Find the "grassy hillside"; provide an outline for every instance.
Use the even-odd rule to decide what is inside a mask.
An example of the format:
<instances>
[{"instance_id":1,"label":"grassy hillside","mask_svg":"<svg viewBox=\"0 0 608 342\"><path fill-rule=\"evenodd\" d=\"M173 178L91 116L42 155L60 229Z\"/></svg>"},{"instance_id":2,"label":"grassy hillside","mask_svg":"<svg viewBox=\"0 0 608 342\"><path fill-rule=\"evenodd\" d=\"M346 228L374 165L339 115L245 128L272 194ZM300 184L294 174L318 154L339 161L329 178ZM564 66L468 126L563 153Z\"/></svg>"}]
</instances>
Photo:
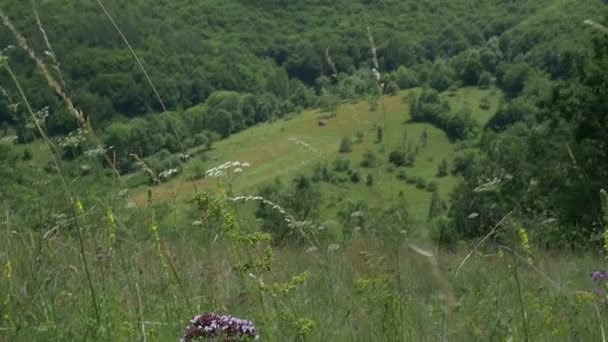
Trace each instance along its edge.
<instances>
[{"instance_id":1,"label":"grassy hillside","mask_svg":"<svg viewBox=\"0 0 608 342\"><path fill-rule=\"evenodd\" d=\"M328 114L321 111L307 111L292 118L250 128L215 144L213 150L207 152L204 165L208 169L228 161L250 162L251 167L234 181L234 188L237 193L254 194L261 185L278 177L288 178L300 173L310 173L315 162L333 161L337 156L346 157L363 178L368 174L373 174L374 186L368 188L362 180L359 184L323 185L323 216L327 219L333 218L335 204L345 198L367 200L379 207L395 199L401 194L409 204L414 219L419 222L426 219L431 193L397 178L401 170L411 177L419 177L437 184L441 197L446 199L457 180L452 176L440 178L436 176L439 163L444 159L450 163L459 144L450 142L444 132L428 124L409 122L409 105L407 101L409 93L419 91L413 89L394 96L382 97L380 108L370 112L368 102L346 103L340 106L335 117L327 120L326 126L319 126L319 120ZM497 89L462 88L456 91L442 94L455 112L463 107L470 108L473 116L481 125L497 110L501 96ZM193 195L194 185L188 178L199 156L184 166L185 172L180 176L152 189L156 201L177 200L181 203ZM413 168L390 168L388 161L389 152L396 149L405 149L406 145L419 146L420 150ZM354 144L352 153L338 154L339 143L343 137L350 137L354 142L358 131L364 134L362 142ZM366 151L373 151L381 163L377 166L368 170L359 166ZM131 199L142 206L146 203L147 189L141 188L133 191ZM382 105L386 113L386 129L382 143L376 143L376 126L381 125L384 119ZM196 186L201 190L215 189L216 179L195 180ZM424 131L429 135L426 147L422 147L420 140ZM489 98L490 107L485 109L479 108L483 98Z\"/></svg>"}]
</instances>

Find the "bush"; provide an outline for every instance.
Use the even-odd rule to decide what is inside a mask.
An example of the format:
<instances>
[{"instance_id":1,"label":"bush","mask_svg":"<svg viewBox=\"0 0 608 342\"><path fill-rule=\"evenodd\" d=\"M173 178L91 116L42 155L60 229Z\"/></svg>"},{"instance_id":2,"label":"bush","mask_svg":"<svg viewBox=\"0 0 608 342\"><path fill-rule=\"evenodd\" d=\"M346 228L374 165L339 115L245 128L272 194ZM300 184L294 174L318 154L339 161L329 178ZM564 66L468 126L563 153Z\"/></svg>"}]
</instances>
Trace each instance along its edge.
<instances>
[{"instance_id":1,"label":"bush","mask_svg":"<svg viewBox=\"0 0 608 342\"><path fill-rule=\"evenodd\" d=\"M480 75L479 77L478 84L481 89L488 89L491 85L493 81L493 79L492 74L487 71L483 71Z\"/></svg>"},{"instance_id":2,"label":"bush","mask_svg":"<svg viewBox=\"0 0 608 342\"><path fill-rule=\"evenodd\" d=\"M468 152L456 156L452 163L451 174L456 175L466 176L469 172L474 163L477 158L476 151L468 151Z\"/></svg>"},{"instance_id":3,"label":"bush","mask_svg":"<svg viewBox=\"0 0 608 342\"><path fill-rule=\"evenodd\" d=\"M389 155L389 162L398 167L405 166L408 160L408 158L407 154L403 151L394 150L396 151L392 151Z\"/></svg>"},{"instance_id":4,"label":"bush","mask_svg":"<svg viewBox=\"0 0 608 342\"><path fill-rule=\"evenodd\" d=\"M200 179L205 177L206 170L205 165L203 161L199 159L194 161L191 166L190 172L189 179L192 180Z\"/></svg>"},{"instance_id":5,"label":"bush","mask_svg":"<svg viewBox=\"0 0 608 342\"><path fill-rule=\"evenodd\" d=\"M357 143L361 143L363 142L364 134L362 131L357 131L356 135L357 139Z\"/></svg>"},{"instance_id":6,"label":"bush","mask_svg":"<svg viewBox=\"0 0 608 342\"><path fill-rule=\"evenodd\" d=\"M383 128L381 127L377 127L376 131L377 135L376 139L376 143L381 143L383 139Z\"/></svg>"},{"instance_id":7,"label":"bush","mask_svg":"<svg viewBox=\"0 0 608 342\"><path fill-rule=\"evenodd\" d=\"M482 98L479 104L479 108L484 110L488 110L491 108L491 104L489 98L487 97L483 97L485 98Z\"/></svg>"},{"instance_id":8,"label":"bush","mask_svg":"<svg viewBox=\"0 0 608 342\"><path fill-rule=\"evenodd\" d=\"M350 153L352 150L353 143L351 139L348 137L343 137L340 143L340 145L338 151L340 153Z\"/></svg>"},{"instance_id":9,"label":"bush","mask_svg":"<svg viewBox=\"0 0 608 342\"><path fill-rule=\"evenodd\" d=\"M376 156L373 152L368 150L364 153L363 158L360 164L362 167L367 168L372 168L376 166L377 164L377 160Z\"/></svg>"},{"instance_id":10,"label":"bush","mask_svg":"<svg viewBox=\"0 0 608 342\"><path fill-rule=\"evenodd\" d=\"M126 184L128 188L136 188L143 185L148 185L152 184L152 180L148 174L142 171L134 174L127 178L126 179Z\"/></svg>"},{"instance_id":11,"label":"bush","mask_svg":"<svg viewBox=\"0 0 608 342\"><path fill-rule=\"evenodd\" d=\"M426 187L426 190L431 193L436 191L437 189L438 188L436 183L434 182L429 182Z\"/></svg>"},{"instance_id":12,"label":"bush","mask_svg":"<svg viewBox=\"0 0 608 342\"><path fill-rule=\"evenodd\" d=\"M339 174L337 176L333 178L332 182L335 184L341 184L345 183L349 181L349 177L347 175Z\"/></svg>"},{"instance_id":13,"label":"bush","mask_svg":"<svg viewBox=\"0 0 608 342\"><path fill-rule=\"evenodd\" d=\"M350 176L350 180L351 182L356 184L360 182L361 179L359 173L356 171L354 171Z\"/></svg>"},{"instance_id":14,"label":"bush","mask_svg":"<svg viewBox=\"0 0 608 342\"><path fill-rule=\"evenodd\" d=\"M23 151L22 158L23 161L27 161L31 160L33 156L31 151L27 148L26 147Z\"/></svg>"},{"instance_id":15,"label":"bush","mask_svg":"<svg viewBox=\"0 0 608 342\"><path fill-rule=\"evenodd\" d=\"M427 184L426 180L422 177L418 177L416 180L416 187L419 189L425 189L427 185Z\"/></svg>"},{"instance_id":16,"label":"bush","mask_svg":"<svg viewBox=\"0 0 608 342\"><path fill-rule=\"evenodd\" d=\"M400 90L400 89L399 85L395 82L389 82L385 89L385 93L389 95L393 96L397 95Z\"/></svg>"},{"instance_id":17,"label":"bush","mask_svg":"<svg viewBox=\"0 0 608 342\"><path fill-rule=\"evenodd\" d=\"M334 161L334 170L340 172L347 172L351 169L350 160L341 157L337 157Z\"/></svg>"},{"instance_id":18,"label":"bush","mask_svg":"<svg viewBox=\"0 0 608 342\"><path fill-rule=\"evenodd\" d=\"M453 226L450 222L448 218L442 215L432 220L430 226L429 236L432 241L436 244L441 245L445 247L451 248L455 247L458 240L458 235L456 231Z\"/></svg>"},{"instance_id":19,"label":"bush","mask_svg":"<svg viewBox=\"0 0 608 342\"><path fill-rule=\"evenodd\" d=\"M333 179L332 171L328 169L327 163L316 163L313 170L313 174L311 179L315 182L319 182L321 181L325 182L329 182Z\"/></svg>"},{"instance_id":20,"label":"bush","mask_svg":"<svg viewBox=\"0 0 608 342\"><path fill-rule=\"evenodd\" d=\"M368 174L366 178L366 183L365 181L366 186L370 187L373 186L374 182L373 176L372 174Z\"/></svg>"},{"instance_id":21,"label":"bush","mask_svg":"<svg viewBox=\"0 0 608 342\"><path fill-rule=\"evenodd\" d=\"M418 77L415 71L408 69L403 66L400 66L395 73L396 82L400 89L405 89L412 88L418 86Z\"/></svg>"}]
</instances>

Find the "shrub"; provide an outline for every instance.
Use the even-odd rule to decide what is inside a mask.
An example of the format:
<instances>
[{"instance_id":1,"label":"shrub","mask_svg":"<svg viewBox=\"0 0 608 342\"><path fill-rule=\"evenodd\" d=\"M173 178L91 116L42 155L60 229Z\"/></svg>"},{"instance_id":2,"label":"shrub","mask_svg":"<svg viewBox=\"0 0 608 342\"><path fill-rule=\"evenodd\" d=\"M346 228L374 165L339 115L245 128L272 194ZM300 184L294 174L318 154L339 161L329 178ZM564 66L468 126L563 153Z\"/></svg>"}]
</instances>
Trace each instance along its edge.
<instances>
[{"instance_id":1,"label":"shrub","mask_svg":"<svg viewBox=\"0 0 608 342\"><path fill-rule=\"evenodd\" d=\"M456 243L458 240L458 235L456 231L453 226L450 222L448 218L443 215L435 218L431 221L429 235L430 239L436 244L441 245L445 247L451 248L455 247Z\"/></svg>"},{"instance_id":2,"label":"shrub","mask_svg":"<svg viewBox=\"0 0 608 342\"><path fill-rule=\"evenodd\" d=\"M347 172L351 169L350 160L341 157L337 157L334 161L334 170L340 172Z\"/></svg>"},{"instance_id":3,"label":"shrub","mask_svg":"<svg viewBox=\"0 0 608 342\"><path fill-rule=\"evenodd\" d=\"M31 151L27 148L26 147L23 151L22 158L23 161L27 161L31 160L33 156Z\"/></svg>"},{"instance_id":4,"label":"shrub","mask_svg":"<svg viewBox=\"0 0 608 342\"><path fill-rule=\"evenodd\" d=\"M203 161L199 159L194 161L191 166L191 171L189 177L189 179L194 180L204 178L206 170L205 165Z\"/></svg>"},{"instance_id":5,"label":"shrub","mask_svg":"<svg viewBox=\"0 0 608 342\"><path fill-rule=\"evenodd\" d=\"M127 178L126 179L126 184L128 188L135 188L144 185L149 185L153 182L152 181L149 175L146 173L142 171L143 172L138 172L134 174Z\"/></svg>"},{"instance_id":6,"label":"shrub","mask_svg":"<svg viewBox=\"0 0 608 342\"><path fill-rule=\"evenodd\" d=\"M345 183L349 181L349 177L347 175L339 174L333 179L333 182L336 184L341 184Z\"/></svg>"},{"instance_id":7,"label":"shrub","mask_svg":"<svg viewBox=\"0 0 608 342\"><path fill-rule=\"evenodd\" d=\"M357 143L361 143L363 142L364 134L363 132L359 130L359 131L356 132L357 142Z\"/></svg>"},{"instance_id":8,"label":"shrub","mask_svg":"<svg viewBox=\"0 0 608 342\"><path fill-rule=\"evenodd\" d=\"M399 85L395 82L390 82L386 85L385 92L387 94L393 96L397 95L400 89Z\"/></svg>"},{"instance_id":9,"label":"shrub","mask_svg":"<svg viewBox=\"0 0 608 342\"><path fill-rule=\"evenodd\" d=\"M437 189L437 184L434 182L429 182L426 187L426 190L431 193L436 191Z\"/></svg>"},{"instance_id":10,"label":"shrub","mask_svg":"<svg viewBox=\"0 0 608 342\"><path fill-rule=\"evenodd\" d=\"M416 180L416 187L420 189L425 189L427 185L427 184L426 180L422 177L418 177Z\"/></svg>"},{"instance_id":11,"label":"shrub","mask_svg":"<svg viewBox=\"0 0 608 342\"><path fill-rule=\"evenodd\" d=\"M339 149L338 152L341 153L350 153L352 150L353 143L351 139L348 137L343 137L340 143Z\"/></svg>"},{"instance_id":12,"label":"shrub","mask_svg":"<svg viewBox=\"0 0 608 342\"><path fill-rule=\"evenodd\" d=\"M403 66L400 66L395 73L396 82L400 89L406 89L418 86L418 77L415 71L408 69Z\"/></svg>"},{"instance_id":13,"label":"shrub","mask_svg":"<svg viewBox=\"0 0 608 342\"><path fill-rule=\"evenodd\" d=\"M396 151L392 151L389 155L389 162L398 167L405 166L407 162L408 158L407 154L403 151L395 150Z\"/></svg>"},{"instance_id":14,"label":"shrub","mask_svg":"<svg viewBox=\"0 0 608 342\"><path fill-rule=\"evenodd\" d=\"M364 153L363 158L360 164L362 167L367 168L372 168L376 166L377 164L377 160L376 156L374 152L368 150Z\"/></svg>"},{"instance_id":15,"label":"shrub","mask_svg":"<svg viewBox=\"0 0 608 342\"><path fill-rule=\"evenodd\" d=\"M383 139L383 128L381 127L377 127L376 130L377 135L376 138L376 143L381 143Z\"/></svg>"},{"instance_id":16,"label":"shrub","mask_svg":"<svg viewBox=\"0 0 608 342\"><path fill-rule=\"evenodd\" d=\"M372 174L368 174L366 178L366 183L365 181L366 186L370 187L373 186L374 182L373 176Z\"/></svg>"},{"instance_id":17,"label":"shrub","mask_svg":"<svg viewBox=\"0 0 608 342\"><path fill-rule=\"evenodd\" d=\"M313 170L313 174L311 179L315 182L323 181L324 182L329 182L333 179L332 171L328 168L327 163L323 162L325 163L316 163Z\"/></svg>"},{"instance_id":18,"label":"shrub","mask_svg":"<svg viewBox=\"0 0 608 342\"><path fill-rule=\"evenodd\" d=\"M488 110L491 108L491 104L489 98L487 97L483 97L480 102L479 104L479 108L484 110Z\"/></svg>"},{"instance_id":19,"label":"shrub","mask_svg":"<svg viewBox=\"0 0 608 342\"><path fill-rule=\"evenodd\" d=\"M356 184L360 182L361 179L359 173L356 171L354 171L350 176L350 178L351 182Z\"/></svg>"}]
</instances>

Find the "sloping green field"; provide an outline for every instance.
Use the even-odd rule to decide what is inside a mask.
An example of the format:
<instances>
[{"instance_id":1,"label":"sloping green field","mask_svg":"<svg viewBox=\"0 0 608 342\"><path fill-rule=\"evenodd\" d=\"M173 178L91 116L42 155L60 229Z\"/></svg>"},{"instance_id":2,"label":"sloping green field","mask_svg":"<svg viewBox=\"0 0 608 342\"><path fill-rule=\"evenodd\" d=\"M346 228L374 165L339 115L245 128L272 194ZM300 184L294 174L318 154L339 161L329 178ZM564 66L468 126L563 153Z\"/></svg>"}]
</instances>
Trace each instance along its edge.
<instances>
[{"instance_id":1,"label":"sloping green field","mask_svg":"<svg viewBox=\"0 0 608 342\"><path fill-rule=\"evenodd\" d=\"M442 198L446 199L458 179L452 176L437 178L438 164L445 158L449 163L455 155L457 144L450 142L444 132L428 124L408 122L409 114L408 93L414 89L400 92L397 96L387 96L382 99L378 110L370 112L368 102L346 103L341 105L336 116L328 120L325 126L319 126L319 120L326 114L319 111L307 111L291 118L260 125L234 135L215 144L213 150L208 152L204 166L208 169L227 161L249 162L252 166L234 181L234 191L240 194L255 194L259 186L278 177L288 178L300 173L310 173L315 163L321 161L331 162L339 155L350 160L353 169L361 175L362 181L356 184L349 182L339 185L323 183L321 189L323 196L322 214L326 218L331 219L335 202L345 199L365 199L379 207L398 196L404 197L410 208L412 216L416 221L424 220L427 214L431 193L399 179L397 175L404 172L408 177L421 177L427 182L435 182ZM463 88L451 94L443 93L442 97L448 101L454 112L464 106L470 109L474 118L482 124L497 110L501 93L494 89ZM217 188L217 182L214 178L192 181L188 179L193 163L198 162L194 160L189 162L181 176L153 188L155 201L176 200L181 203L193 194L195 185L199 191ZM392 150L401 149L409 145L419 149L414 168L389 168L388 155ZM366 169L360 167L362 156L367 151L374 151L379 161L377 167ZM347 135L355 142L351 153L339 154L338 149L341 139ZM132 200L141 205L145 204L148 189L141 187L132 191ZM377 143L376 138L376 127L381 124L386 120L383 142ZM479 105L483 98L489 98L490 108L481 109ZM374 180L373 187L366 186L364 180L370 173ZM426 146L422 146L421 139L424 131L428 137ZM363 140L357 143L357 132L363 133Z\"/></svg>"}]
</instances>

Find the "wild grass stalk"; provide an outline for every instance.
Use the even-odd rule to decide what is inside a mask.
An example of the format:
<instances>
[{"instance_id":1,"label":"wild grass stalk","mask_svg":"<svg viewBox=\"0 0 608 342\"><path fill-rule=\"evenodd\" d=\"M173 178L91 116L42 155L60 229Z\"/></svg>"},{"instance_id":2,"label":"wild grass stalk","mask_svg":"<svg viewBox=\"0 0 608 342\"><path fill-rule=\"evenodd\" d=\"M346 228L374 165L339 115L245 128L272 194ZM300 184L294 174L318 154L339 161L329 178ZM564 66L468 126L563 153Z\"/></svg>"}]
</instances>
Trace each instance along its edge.
<instances>
[{"instance_id":1,"label":"wild grass stalk","mask_svg":"<svg viewBox=\"0 0 608 342\"><path fill-rule=\"evenodd\" d=\"M513 277L515 282L517 286L517 296L519 304L520 311L525 342L529 342L529 333L528 320L526 312L521 283L518 267L518 262L514 254L512 252Z\"/></svg>"}]
</instances>

